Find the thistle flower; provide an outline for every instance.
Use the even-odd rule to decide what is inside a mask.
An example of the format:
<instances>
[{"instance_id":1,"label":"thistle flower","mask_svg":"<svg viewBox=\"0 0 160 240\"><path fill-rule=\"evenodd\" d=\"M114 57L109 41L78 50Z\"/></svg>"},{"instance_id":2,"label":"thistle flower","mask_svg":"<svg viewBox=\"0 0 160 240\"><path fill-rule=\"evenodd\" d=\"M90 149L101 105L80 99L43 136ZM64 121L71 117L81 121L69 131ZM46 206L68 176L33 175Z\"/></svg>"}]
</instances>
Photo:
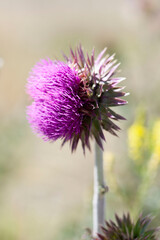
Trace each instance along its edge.
<instances>
[{"instance_id":1,"label":"thistle flower","mask_svg":"<svg viewBox=\"0 0 160 240\"><path fill-rule=\"evenodd\" d=\"M116 215L116 223L112 222L113 221L106 222L106 226L104 227L102 227L103 235L99 234L98 233L99 238L96 240L156 240L156 232L160 229L156 228L152 229L147 229L152 219L148 216L144 217L140 216L139 217L135 223L132 222L129 214L125 215L124 214L122 218L121 218Z\"/></svg>"},{"instance_id":2,"label":"thistle flower","mask_svg":"<svg viewBox=\"0 0 160 240\"><path fill-rule=\"evenodd\" d=\"M76 148L80 139L81 141L84 152L86 147L90 148L90 138L94 137L101 148L103 149L102 141L105 140L103 129L114 135L118 135L116 133L120 128L111 120L123 120L125 118L114 112L111 108L112 107L126 104L126 101L119 98L127 95L122 91L122 88L116 85L125 78L114 76L119 65L114 59L114 55L103 57L107 49L104 49L95 60L94 50L93 50L90 58L87 53L85 58L81 45L74 52L71 48L71 56L69 57L65 56L66 63L59 61L53 61L49 59L41 61L35 65L28 79L27 90L30 95L33 99L32 105L27 108L27 114L29 122L35 132L45 140L53 141L59 139L63 139L62 145L67 141L69 141L73 152Z\"/></svg>"}]
</instances>

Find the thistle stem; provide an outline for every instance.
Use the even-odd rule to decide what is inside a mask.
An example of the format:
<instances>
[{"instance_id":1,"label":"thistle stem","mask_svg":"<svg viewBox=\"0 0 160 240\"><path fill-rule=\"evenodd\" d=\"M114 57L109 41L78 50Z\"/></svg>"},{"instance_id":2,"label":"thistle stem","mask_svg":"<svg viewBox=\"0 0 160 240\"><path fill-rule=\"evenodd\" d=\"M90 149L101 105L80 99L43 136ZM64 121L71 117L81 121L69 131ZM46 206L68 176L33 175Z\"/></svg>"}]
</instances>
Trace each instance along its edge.
<instances>
[{"instance_id":1,"label":"thistle stem","mask_svg":"<svg viewBox=\"0 0 160 240\"><path fill-rule=\"evenodd\" d=\"M96 237L97 235L97 233L101 233L101 229L100 226L103 225L104 225L105 215L105 194L107 191L107 187L105 186L103 172L103 152L102 150L96 142L95 143L95 147L94 166L94 187L93 206L93 236Z\"/></svg>"}]
</instances>

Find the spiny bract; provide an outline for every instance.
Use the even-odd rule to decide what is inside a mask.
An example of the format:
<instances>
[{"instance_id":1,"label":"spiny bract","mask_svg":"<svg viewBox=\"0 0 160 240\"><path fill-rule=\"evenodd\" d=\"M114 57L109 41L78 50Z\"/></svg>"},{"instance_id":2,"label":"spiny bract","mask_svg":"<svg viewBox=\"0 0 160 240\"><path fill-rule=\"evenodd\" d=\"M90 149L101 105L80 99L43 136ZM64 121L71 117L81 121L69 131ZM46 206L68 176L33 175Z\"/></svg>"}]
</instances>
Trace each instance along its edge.
<instances>
[{"instance_id":1,"label":"spiny bract","mask_svg":"<svg viewBox=\"0 0 160 240\"><path fill-rule=\"evenodd\" d=\"M122 218L121 218L116 215L116 222L110 221L106 222L106 226L104 227L102 227L103 234L98 234L98 239L96 240L158 240L156 237L156 233L158 229L148 229L148 225L149 225L152 219L148 216L144 217L140 216L139 217L135 224L132 222L129 214L125 215L124 214Z\"/></svg>"}]
</instances>

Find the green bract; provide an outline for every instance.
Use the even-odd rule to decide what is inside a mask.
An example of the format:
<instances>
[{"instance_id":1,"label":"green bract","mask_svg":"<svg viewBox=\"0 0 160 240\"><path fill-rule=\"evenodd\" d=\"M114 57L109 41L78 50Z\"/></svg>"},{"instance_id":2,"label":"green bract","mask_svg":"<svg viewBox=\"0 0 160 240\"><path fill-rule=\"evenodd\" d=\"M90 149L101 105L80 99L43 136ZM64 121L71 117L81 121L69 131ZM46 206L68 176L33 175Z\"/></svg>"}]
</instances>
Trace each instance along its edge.
<instances>
[{"instance_id":1,"label":"green bract","mask_svg":"<svg viewBox=\"0 0 160 240\"><path fill-rule=\"evenodd\" d=\"M106 226L101 228L103 229L102 230L103 234L98 234L99 240L158 240L158 238L156 238L156 233L158 229L159 228L148 229L148 226L152 220L152 218L148 216L144 217L143 217L140 215L136 222L137 223L133 223L131 219L129 214L125 215L124 214L122 218L121 218L116 215L115 214L116 222L110 221L106 221Z\"/></svg>"}]
</instances>

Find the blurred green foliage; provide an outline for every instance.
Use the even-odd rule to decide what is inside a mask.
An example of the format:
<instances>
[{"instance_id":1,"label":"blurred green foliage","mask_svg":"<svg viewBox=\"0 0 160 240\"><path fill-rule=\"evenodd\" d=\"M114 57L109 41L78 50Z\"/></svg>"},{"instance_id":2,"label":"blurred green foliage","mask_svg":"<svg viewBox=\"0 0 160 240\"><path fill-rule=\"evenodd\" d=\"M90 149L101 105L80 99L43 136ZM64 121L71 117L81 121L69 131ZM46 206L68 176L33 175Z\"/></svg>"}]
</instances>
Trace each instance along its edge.
<instances>
[{"instance_id":1,"label":"blurred green foliage","mask_svg":"<svg viewBox=\"0 0 160 240\"><path fill-rule=\"evenodd\" d=\"M115 196L119 196L124 203L126 208L130 212L132 216L136 217L142 212L155 214L158 222L160 218L160 197L159 184L160 156L160 118L153 121L147 121L146 111L138 108L138 112L136 116L134 121L128 130L128 156L124 157L128 159L126 167L123 169L119 177L115 172L115 158L114 153L104 153L105 162L109 162L105 168L106 173L108 177L108 182L110 183L112 191L114 192ZM119 183L117 179L123 176L123 182Z\"/></svg>"},{"instance_id":2,"label":"blurred green foliage","mask_svg":"<svg viewBox=\"0 0 160 240\"><path fill-rule=\"evenodd\" d=\"M66 222L63 226L62 224L62 228L61 228L59 233L57 234L56 239L59 240L65 239L68 240L72 239L75 240L79 240L81 235L82 235L80 224L80 223L79 219L69 219L71 220L67 221Z\"/></svg>"},{"instance_id":3,"label":"blurred green foliage","mask_svg":"<svg viewBox=\"0 0 160 240\"><path fill-rule=\"evenodd\" d=\"M16 240L20 239L19 236L18 230L14 221L11 222L10 219L3 219L3 222L1 218L0 227L0 239L7 240Z\"/></svg>"}]
</instances>

